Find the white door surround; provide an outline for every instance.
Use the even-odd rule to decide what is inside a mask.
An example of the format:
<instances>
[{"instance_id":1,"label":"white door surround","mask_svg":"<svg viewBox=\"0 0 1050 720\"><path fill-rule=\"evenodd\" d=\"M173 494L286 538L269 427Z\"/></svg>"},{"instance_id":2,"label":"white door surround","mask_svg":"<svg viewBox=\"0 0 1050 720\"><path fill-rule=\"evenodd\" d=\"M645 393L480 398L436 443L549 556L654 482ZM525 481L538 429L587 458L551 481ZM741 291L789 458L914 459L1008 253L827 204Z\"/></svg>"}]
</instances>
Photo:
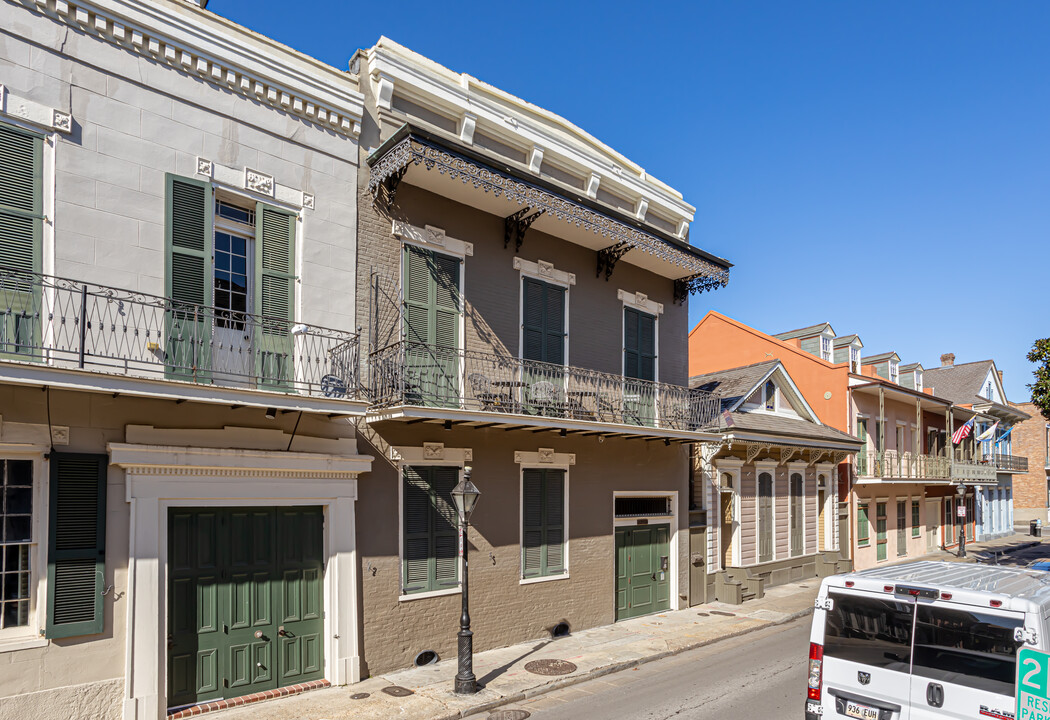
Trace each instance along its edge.
<instances>
[{"instance_id":1,"label":"white door surround","mask_svg":"<svg viewBox=\"0 0 1050 720\"><path fill-rule=\"evenodd\" d=\"M254 450L199 448L112 443L108 446L112 465L125 469L126 499L130 506L126 669L123 717L127 720L163 720L166 714L166 667L168 510L173 507L322 505L325 511L323 592L326 614L324 632L325 677L335 686L360 681L355 533L355 506L358 474L370 470L370 456Z\"/></svg>"}]
</instances>

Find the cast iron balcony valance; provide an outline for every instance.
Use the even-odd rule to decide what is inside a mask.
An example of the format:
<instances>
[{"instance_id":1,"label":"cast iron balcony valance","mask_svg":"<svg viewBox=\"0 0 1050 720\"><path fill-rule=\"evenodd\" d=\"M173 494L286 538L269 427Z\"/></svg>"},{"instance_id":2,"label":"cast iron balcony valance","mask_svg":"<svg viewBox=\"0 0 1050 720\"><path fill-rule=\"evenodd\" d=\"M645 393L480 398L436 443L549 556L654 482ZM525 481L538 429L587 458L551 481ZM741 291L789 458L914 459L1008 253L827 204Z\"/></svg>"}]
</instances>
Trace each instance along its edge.
<instances>
[{"instance_id":1,"label":"cast iron balcony valance","mask_svg":"<svg viewBox=\"0 0 1050 720\"><path fill-rule=\"evenodd\" d=\"M371 168L368 188L377 202L391 204L405 172L412 166L423 166L427 171L434 170L497 197L503 197L529 210L529 217L545 214L609 239L613 246L640 250L681 268L683 275L675 280L675 300L680 303L687 295L726 286L729 279L729 265L717 263L687 245L660 238L573 200L511 175L409 131L400 140L396 135L368 159Z\"/></svg>"}]
</instances>

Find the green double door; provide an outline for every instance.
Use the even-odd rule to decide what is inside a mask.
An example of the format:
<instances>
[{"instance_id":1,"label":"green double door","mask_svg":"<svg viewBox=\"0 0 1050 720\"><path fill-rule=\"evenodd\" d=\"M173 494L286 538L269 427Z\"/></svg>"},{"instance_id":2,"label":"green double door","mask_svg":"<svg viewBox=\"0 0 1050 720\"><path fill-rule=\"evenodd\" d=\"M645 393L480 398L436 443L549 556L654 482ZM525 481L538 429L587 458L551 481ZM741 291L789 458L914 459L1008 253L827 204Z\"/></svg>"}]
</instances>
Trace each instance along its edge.
<instances>
[{"instance_id":1,"label":"green double door","mask_svg":"<svg viewBox=\"0 0 1050 720\"><path fill-rule=\"evenodd\" d=\"M616 553L616 621L669 609L670 589L669 524L617 528L615 533Z\"/></svg>"},{"instance_id":2,"label":"green double door","mask_svg":"<svg viewBox=\"0 0 1050 720\"><path fill-rule=\"evenodd\" d=\"M323 510L318 507L290 507L286 508L245 508L171 509L169 515L168 610L168 707L173 707L248 694L323 678Z\"/></svg>"}]
</instances>

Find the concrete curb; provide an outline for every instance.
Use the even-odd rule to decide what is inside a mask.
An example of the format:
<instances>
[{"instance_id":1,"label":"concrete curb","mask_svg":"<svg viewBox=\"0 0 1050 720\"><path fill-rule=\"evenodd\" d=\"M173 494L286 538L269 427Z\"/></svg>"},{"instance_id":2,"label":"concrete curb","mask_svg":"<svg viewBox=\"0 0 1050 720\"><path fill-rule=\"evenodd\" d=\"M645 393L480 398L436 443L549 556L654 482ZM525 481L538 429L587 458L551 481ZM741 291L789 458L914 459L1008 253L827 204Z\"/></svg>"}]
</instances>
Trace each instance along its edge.
<instances>
[{"instance_id":1,"label":"concrete curb","mask_svg":"<svg viewBox=\"0 0 1050 720\"><path fill-rule=\"evenodd\" d=\"M742 636L765 628L786 624L813 613L813 607L800 610L775 621L763 621L762 624L728 633L717 637L691 643L682 647L668 650L632 660L605 665L580 674L555 680L533 688L461 710L457 712L436 717L434 720L455 720L494 710L502 706L518 702L607 675L626 670L725 640Z\"/></svg>"}]
</instances>

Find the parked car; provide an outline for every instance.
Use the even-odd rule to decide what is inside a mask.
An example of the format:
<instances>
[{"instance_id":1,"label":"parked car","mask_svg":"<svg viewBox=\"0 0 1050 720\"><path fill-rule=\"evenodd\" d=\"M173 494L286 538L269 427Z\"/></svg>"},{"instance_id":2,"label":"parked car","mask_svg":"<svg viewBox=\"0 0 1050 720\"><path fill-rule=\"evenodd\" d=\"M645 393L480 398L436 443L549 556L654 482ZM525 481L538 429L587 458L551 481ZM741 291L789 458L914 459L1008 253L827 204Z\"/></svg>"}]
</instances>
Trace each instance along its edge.
<instances>
[{"instance_id":1,"label":"parked car","mask_svg":"<svg viewBox=\"0 0 1050 720\"><path fill-rule=\"evenodd\" d=\"M1031 570L1034 570L1046 572L1046 571L1050 571L1050 560L1042 559L1031 562L1027 567Z\"/></svg>"},{"instance_id":2,"label":"parked car","mask_svg":"<svg viewBox=\"0 0 1050 720\"><path fill-rule=\"evenodd\" d=\"M1050 575L1030 569L943 562L919 562L828 577L823 580L816 602L811 634L806 720L824 717L845 717L866 720L923 720L935 718L1013 718L1015 702L1015 659L1020 646L1047 650L1047 614L1050 609Z\"/></svg>"}]
</instances>

